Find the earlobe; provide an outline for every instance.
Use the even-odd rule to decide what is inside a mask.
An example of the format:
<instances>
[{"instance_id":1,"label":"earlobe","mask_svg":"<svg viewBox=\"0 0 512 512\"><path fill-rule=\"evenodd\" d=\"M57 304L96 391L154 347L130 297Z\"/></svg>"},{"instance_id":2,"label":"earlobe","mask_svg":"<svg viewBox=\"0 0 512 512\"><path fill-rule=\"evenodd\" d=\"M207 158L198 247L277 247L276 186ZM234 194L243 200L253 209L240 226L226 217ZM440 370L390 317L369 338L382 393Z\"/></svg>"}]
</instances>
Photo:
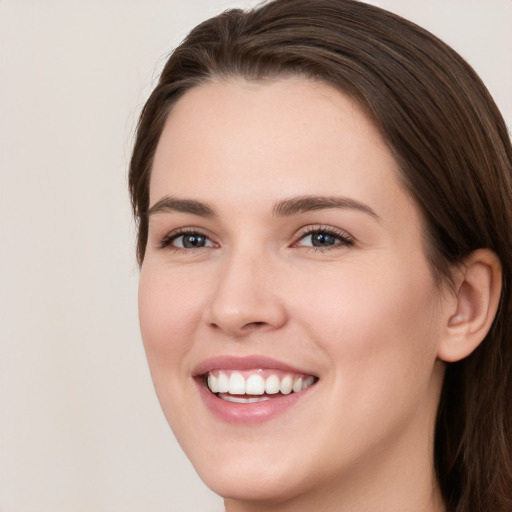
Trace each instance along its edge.
<instances>
[{"instance_id":1,"label":"earlobe","mask_svg":"<svg viewBox=\"0 0 512 512\"><path fill-rule=\"evenodd\" d=\"M502 271L500 261L493 251L486 249L479 249L471 254L457 269L453 299L445 329L445 333L439 347L438 356L442 361L451 362L463 359L476 349L486 336L492 324L498 308L501 292Z\"/></svg>"}]
</instances>

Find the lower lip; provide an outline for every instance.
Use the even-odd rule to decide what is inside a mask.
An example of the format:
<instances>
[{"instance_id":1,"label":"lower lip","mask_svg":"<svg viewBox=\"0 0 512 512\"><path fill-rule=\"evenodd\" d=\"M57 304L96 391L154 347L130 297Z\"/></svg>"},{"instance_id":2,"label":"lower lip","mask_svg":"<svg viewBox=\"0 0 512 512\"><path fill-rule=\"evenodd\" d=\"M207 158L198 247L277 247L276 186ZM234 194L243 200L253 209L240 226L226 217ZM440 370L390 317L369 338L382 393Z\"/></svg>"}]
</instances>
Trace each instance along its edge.
<instances>
[{"instance_id":1,"label":"lower lip","mask_svg":"<svg viewBox=\"0 0 512 512\"><path fill-rule=\"evenodd\" d=\"M308 394L314 386L308 388L297 393L292 393L288 395L284 395L261 402L249 403L239 403L229 402L219 398L206 387L202 379L196 381L201 398L211 413L217 418L227 423L250 424L262 423L270 420L276 417L294 405Z\"/></svg>"}]
</instances>

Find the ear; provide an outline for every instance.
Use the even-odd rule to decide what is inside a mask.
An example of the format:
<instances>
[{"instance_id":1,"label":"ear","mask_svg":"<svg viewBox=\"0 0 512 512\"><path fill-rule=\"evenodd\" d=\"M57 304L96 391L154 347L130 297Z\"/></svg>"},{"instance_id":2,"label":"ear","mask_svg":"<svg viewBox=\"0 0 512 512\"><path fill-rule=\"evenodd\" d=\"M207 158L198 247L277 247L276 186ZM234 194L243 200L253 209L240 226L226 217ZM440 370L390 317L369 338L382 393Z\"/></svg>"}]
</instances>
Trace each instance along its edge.
<instances>
[{"instance_id":1,"label":"ear","mask_svg":"<svg viewBox=\"0 0 512 512\"><path fill-rule=\"evenodd\" d=\"M474 351L483 340L491 327L498 308L501 293L502 273L501 264L494 252L488 249L479 249L468 256L461 265L457 266L454 282L453 299L450 303L447 322L444 329L445 333L438 348L438 357L442 360L448 362L458 361L466 357Z\"/></svg>"}]
</instances>

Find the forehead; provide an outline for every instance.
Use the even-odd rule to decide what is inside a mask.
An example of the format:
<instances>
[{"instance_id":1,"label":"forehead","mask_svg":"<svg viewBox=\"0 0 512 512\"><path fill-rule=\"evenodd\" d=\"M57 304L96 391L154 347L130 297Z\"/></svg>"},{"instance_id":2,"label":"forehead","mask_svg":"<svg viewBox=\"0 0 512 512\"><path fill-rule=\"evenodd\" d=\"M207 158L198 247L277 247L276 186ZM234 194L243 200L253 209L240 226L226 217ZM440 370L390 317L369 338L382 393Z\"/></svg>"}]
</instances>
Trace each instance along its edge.
<instances>
[{"instance_id":1,"label":"forehead","mask_svg":"<svg viewBox=\"0 0 512 512\"><path fill-rule=\"evenodd\" d=\"M291 195L330 194L336 193L393 198L398 193L405 193L398 180L397 164L377 129L355 101L327 84L296 78L257 83L240 80L212 82L189 90L174 106L168 117L155 154L150 187L150 203L152 204L166 194L181 195L208 200L208 195L222 183L226 197L239 197L241 201L253 201L256 192L266 195Z\"/></svg>"},{"instance_id":2,"label":"forehead","mask_svg":"<svg viewBox=\"0 0 512 512\"><path fill-rule=\"evenodd\" d=\"M181 155L181 149L185 149L183 145L200 145L209 150L216 149L221 153L233 152L232 141L245 142L245 150L260 155L263 149L273 149L278 145L283 156L288 149L304 153L310 149L325 149L333 143L339 147L345 141L352 146L358 137L370 139L386 149L376 129L364 114L356 102L327 84L296 78L254 83L239 79L212 82L195 87L186 92L172 108L164 127L157 149L157 155L173 150L175 159ZM355 134L351 141L339 130L346 126Z\"/></svg>"}]
</instances>

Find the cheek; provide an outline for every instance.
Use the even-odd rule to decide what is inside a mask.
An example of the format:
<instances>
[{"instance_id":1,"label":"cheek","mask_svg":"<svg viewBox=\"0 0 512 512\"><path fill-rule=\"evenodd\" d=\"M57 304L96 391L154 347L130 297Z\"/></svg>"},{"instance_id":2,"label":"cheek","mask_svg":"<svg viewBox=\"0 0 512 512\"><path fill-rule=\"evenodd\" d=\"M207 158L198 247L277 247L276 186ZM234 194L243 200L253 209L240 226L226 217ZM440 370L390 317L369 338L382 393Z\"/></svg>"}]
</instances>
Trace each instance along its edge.
<instances>
[{"instance_id":1,"label":"cheek","mask_svg":"<svg viewBox=\"0 0 512 512\"><path fill-rule=\"evenodd\" d=\"M148 360L154 378L160 367L164 369L170 365L177 364L189 350L194 326L198 325L202 308L197 304L201 296L199 283L189 277L181 279L175 272L170 278L169 272L159 271L143 266L140 277L139 288L139 316L142 337Z\"/></svg>"},{"instance_id":2,"label":"cheek","mask_svg":"<svg viewBox=\"0 0 512 512\"><path fill-rule=\"evenodd\" d=\"M440 333L436 313L436 307L439 293L427 267L424 271L415 266L389 264L385 266L367 267L363 269L347 268L337 276L326 279L317 279L316 282L330 283L328 286L320 286L313 280L305 286L312 292L301 313L295 316L308 320L309 335L319 343L333 366L343 371L334 373L348 379L348 375L357 380L365 379L365 386L374 383L378 387L378 380L386 379L390 380L408 379L412 381L420 376L427 380L434 364ZM387 268L383 274L379 268Z\"/></svg>"},{"instance_id":3,"label":"cheek","mask_svg":"<svg viewBox=\"0 0 512 512\"><path fill-rule=\"evenodd\" d=\"M369 446L399 431L413 422L419 410L428 411L435 410L438 386L438 377L436 371L436 351L439 335L435 318L438 293L428 273L411 272L408 276L405 270L388 266L386 276L375 272L347 272L343 279L331 281L331 285L313 294L308 308L301 311L309 335L323 352L330 369L326 374L325 384L330 390L328 411L337 411L334 415L330 412L324 423L332 440L332 454L351 449L344 445L343 439L354 439L354 450L363 443ZM423 419L426 425L430 418L424 415ZM310 291L315 289L312 281Z\"/></svg>"},{"instance_id":4,"label":"cheek","mask_svg":"<svg viewBox=\"0 0 512 512\"><path fill-rule=\"evenodd\" d=\"M183 382L190 382L189 375L190 367L186 364L187 358L196 337L196 327L199 323L202 309L200 302L200 284L189 278L181 280L177 274L160 269L142 267L139 284L139 318L142 337L149 368L157 396L169 424L178 438L184 435L182 431L189 406L186 393L180 392Z\"/></svg>"}]
</instances>

